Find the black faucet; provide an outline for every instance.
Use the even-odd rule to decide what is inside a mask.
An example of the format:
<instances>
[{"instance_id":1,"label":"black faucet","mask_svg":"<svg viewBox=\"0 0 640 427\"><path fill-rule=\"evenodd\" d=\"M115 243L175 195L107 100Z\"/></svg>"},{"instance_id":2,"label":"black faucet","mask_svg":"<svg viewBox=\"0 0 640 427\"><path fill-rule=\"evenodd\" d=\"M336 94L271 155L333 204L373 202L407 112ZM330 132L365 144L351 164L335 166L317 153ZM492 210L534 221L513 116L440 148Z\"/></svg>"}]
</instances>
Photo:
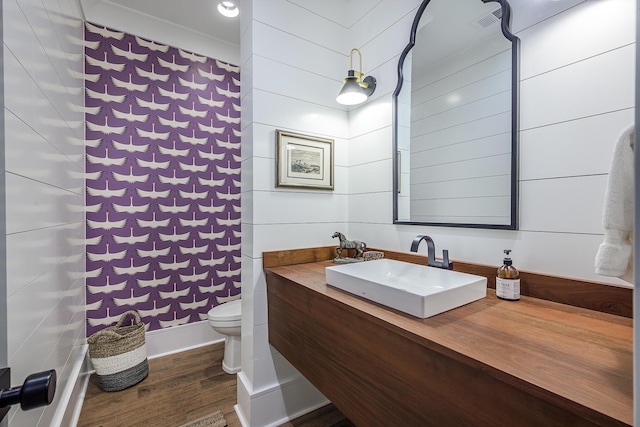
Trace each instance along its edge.
<instances>
[{"instance_id":1,"label":"black faucet","mask_svg":"<svg viewBox=\"0 0 640 427\"><path fill-rule=\"evenodd\" d=\"M448 250L443 250L443 256L442 261L437 261L435 257L435 244L432 238L428 236L424 235L417 235L412 242L410 250L417 253L420 244L424 239L427 243L428 257L428 266L452 270L454 265L449 260L448 254Z\"/></svg>"}]
</instances>

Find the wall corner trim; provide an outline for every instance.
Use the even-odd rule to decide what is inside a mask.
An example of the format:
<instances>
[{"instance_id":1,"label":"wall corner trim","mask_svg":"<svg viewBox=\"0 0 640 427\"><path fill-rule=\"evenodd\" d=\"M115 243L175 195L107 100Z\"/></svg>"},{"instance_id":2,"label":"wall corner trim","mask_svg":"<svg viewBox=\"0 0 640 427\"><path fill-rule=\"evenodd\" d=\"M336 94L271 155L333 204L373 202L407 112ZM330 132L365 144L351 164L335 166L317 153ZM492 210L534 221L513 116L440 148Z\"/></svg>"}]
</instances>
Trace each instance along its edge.
<instances>
[{"instance_id":1,"label":"wall corner trim","mask_svg":"<svg viewBox=\"0 0 640 427\"><path fill-rule=\"evenodd\" d=\"M89 375L87 374L88 356L88 344L83 344L75 350L76 357L67 382L64 389L57 391L62 393L51 423L52 426L60 426L67 425L76 426L79 418L85 395L88 384Z\"/></svg>"},{"instance_id":2,"label":"wall corner trim","mask_svg":"<svg viewBox=\"0 0 640 427\"><path fill-rule=\"evenodd\" d=\"M323 395L302 375L287 379L280 383L254 391L248 378L240 371L237 376L238 404L234 408L243 427L276 427L331 403L328 399ZM259 408L264 410L258 412Z\"/></svg>"}]
</instances>

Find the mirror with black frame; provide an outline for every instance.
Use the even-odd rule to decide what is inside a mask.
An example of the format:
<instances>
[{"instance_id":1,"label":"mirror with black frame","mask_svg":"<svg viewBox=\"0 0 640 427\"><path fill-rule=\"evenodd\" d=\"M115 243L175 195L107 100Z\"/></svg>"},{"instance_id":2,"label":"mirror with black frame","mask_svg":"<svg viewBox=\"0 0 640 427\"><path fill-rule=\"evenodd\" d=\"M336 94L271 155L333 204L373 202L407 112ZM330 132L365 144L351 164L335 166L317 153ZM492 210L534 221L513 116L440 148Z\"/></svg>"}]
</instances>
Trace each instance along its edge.
<instances>
[{"instance_id":1,"label":"mirror with black frame","mask_svg":"<svg viewBox=\"0 0 640 427\"><path fill-rule=\"evenodd\" d=\"M418 9L412 27L408 44L401 54L398 65L398 83L393 95L394 115L394 223L497 229L517 229L518 181L518 87L519 39L509 31L510 9L507 0L424 0Z\"/></svg>"}]
</instances>

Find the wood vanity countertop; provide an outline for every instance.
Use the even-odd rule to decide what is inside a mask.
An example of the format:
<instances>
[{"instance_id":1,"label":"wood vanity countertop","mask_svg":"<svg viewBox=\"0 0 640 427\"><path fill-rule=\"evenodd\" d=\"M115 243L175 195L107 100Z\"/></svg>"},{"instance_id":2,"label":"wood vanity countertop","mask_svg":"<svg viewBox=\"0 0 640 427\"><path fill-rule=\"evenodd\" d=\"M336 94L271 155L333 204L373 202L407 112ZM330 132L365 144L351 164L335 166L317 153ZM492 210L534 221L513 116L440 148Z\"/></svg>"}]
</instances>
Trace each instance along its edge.
<instances>
[{"instance_id":1,"label":"wood vanity countertop","mask_svg":"<svg viewBox=\"0 0 640 427\"><path fill-rule=\"evenodd\" d=\"M552 405L590 420L596 425L633 425L633 319L524 296L517 302L499 300L491 288L483 299L426 319L421 319L390 309L327 285L325 281L325 267L336 265L329 260L293 265L265 268L269 297L273 292L275 300L287 298L285 286L303 286L304 300L311 307L316 299L319 306L330 307L326 303L337 304L343 312L374 323L377 329L400 336L420 346L471 368L498 381ZM278 317L276 312L274 329L278 327ZM510 396L501 396L506 402ZM273 287L269 282L281 284ZM270 301L270 323L272 306ZM276 342L283 342L274 336Z\"/></svg>"}]
</instances>

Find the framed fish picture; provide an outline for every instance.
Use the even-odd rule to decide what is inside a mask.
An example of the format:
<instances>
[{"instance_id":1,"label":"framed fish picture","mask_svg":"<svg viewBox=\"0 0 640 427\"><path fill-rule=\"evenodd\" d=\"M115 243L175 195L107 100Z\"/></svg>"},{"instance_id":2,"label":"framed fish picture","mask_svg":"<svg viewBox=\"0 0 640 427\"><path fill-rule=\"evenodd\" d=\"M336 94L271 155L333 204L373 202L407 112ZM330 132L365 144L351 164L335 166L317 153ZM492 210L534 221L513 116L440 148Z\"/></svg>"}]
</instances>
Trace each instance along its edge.
<instances>
[{"instance_id":1,"label":"framed fish picture","mask_svg":"<svg viewBox=\"0 0 640 427\"><path fill-rule=\"evenodd\" d=\"M293 187L329 190L334 190L334 140L288 132L276 129L276 187Z\"/></svg>"}]
</instances>

